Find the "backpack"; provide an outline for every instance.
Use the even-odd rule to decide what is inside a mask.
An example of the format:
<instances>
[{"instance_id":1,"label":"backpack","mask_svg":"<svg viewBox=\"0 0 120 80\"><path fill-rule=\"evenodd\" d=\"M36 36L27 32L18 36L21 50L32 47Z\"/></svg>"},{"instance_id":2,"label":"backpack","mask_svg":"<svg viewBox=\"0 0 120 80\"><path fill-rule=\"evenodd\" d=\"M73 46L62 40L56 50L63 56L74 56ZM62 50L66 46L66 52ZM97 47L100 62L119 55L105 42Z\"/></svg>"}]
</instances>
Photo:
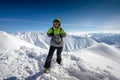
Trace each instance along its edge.
<instances>
[{"instance_id":1,"label":"backpack","mask_svg":"<svg viewBox=\"0 0 120 80\"><path fill-rule=\"evenodd\" d=\"M56 44L60 44L63 40L61 35L54 35L53 38L53 39ZM52 33L54 34L54 28L52 26ZM60 34L62 30L62 29L61 27L60 30Z\"/></svg>"}]
</instances>

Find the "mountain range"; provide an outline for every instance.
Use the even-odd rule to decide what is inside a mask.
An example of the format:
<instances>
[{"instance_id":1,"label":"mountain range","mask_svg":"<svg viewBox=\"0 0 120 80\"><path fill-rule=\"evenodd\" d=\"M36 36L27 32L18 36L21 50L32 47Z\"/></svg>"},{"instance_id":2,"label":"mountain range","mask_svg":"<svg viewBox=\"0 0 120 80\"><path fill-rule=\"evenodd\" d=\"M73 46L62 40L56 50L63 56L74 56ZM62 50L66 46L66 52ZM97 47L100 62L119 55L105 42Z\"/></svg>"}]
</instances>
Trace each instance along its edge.
<instances>
[{"instance_id":1,"label":"mountain range","mask_svg":"<svg viewBox=\"0 0 120 80\"><path fill-rule=\"evenodd\" d=\"M76 33L68 34L67 35L65 39L64 37L64 49L62 53L62 66L59 66L56 62L56 55L54 55L52 61L51 66L51 70L49 74L45 74L44 72L44 68L43 66L48 53L50 39L47 35L43 33L29 32L21 32L10 34L6 32L2 31L0 31L0 79L3 80L120 80L119 73L120 75L120 51L119 47L120 43L119 38L120 40L120 34L116 33L84 33L86 34L81 33L75 34Z\"/></svg>"}]
</instances>

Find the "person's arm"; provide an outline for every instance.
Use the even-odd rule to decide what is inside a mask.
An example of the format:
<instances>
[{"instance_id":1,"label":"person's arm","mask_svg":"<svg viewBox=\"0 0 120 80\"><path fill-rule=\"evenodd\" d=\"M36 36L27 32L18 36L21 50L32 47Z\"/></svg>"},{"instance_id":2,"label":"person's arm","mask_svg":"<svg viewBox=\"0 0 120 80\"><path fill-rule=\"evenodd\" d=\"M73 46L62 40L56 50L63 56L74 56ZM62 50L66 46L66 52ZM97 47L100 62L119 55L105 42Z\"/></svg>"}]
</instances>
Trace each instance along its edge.
<instances>
[{"instance_id":1,"label":"person's arm","mask_svg":"<svg viewBox=\"0 0 120 80\"><path fill-rule=\"evenodd\" d=\"M62 28L61 34L59 34L63 37L66 37L66 33Z\"/></svg>"},{"instance_id":2,"label":"person's arm","mask_svg":"<svg viewBox=\"0 0 120 80\"><path fill-rule=\"evenodd\" d=\"M51 27L47 32L47 36L50 37L52 37L54 35Z\"/></svg>"}]
</instances>

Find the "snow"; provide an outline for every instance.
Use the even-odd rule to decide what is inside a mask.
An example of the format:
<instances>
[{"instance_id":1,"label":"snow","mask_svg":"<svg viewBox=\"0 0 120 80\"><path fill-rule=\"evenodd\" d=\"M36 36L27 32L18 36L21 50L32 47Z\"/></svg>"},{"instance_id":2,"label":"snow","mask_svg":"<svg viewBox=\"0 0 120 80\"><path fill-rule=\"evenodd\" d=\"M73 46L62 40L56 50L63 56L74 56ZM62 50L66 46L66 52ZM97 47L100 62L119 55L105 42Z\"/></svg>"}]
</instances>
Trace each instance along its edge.
<instances>
[{"instance_id":1,"label":"snow","mask_svg":"<svg viewBox=\"0 0 120 80\"><path fill-rule=\"evenodd\" d=\"M120 50L116 48L111 46L104 43L101 43L92 47L88 48L88 50L92 51L94 53L98 53L100 55L108 58L115 61L116 62L120 63Z\"/></svg>"},{"instance_id":2,"label":"snow","mask_svg":"<svg viewBox=\"0 0 120 80\"><path fill-rule=\"evenodd\" d=\"M8 34L5 32L0 31L0 50L11 49L21 49L19 48L24 47L33 48L31 47L36 48L37 48L37 47L28 43L13 36L9 34Z\"/></svg>"},{"instance_id":3,"label":"snow","mask_svg":"<svg viewBox=\"0 0 120 80\"><path fill-rule=\"evenodd\" d=\"M64 40L64 45L65 43L64 47L64 51L76 51L77 50L86 48L91 46L97 44L97 42L91 38L86 34L84 33L82 33L78 35L73 34L75 35L70 34L68 35L67 36ZM41 48L43 48L48 49L49 47L50 39L47 35L43 33L44 34L40 33L30 32L24 32L22 33L18 32L20 33L15 34L15 36L23 40L28 42L29 43L33 44Z\"/></svg>"},{"instance_id":4,"label":"snow","mask_svg":"<svg viewBox=\"0 0 120 80\"><path fill-rule=\"evenodd\" d=\"M120 52L119 54L120 50L119 52L114 51L114 49L110 48L111 47L106 44L101 44L97 45L93 47L88 49L89 50L84 50L83 52L85 53L80 55L81 59L83 59L88 63L90 63L87 65L91 65L87 68L91 69L91 67L94 68L98 69L97 70L101 69L106 71L112 74L117 77L119 77L120 67L120 62L119 64L120 58ZM106 49L106 52L102 50Z\"/></svg>"},{"instance_id":5,"label":"snow","mask_svg":"<svg viewBox=\"0 0 120 80\"><path fill-rule=\"evenodd\" d=\"M35 45L42 48L48 49L49 45L48 47L50 39L44 34L40 33L30 32L26 32L20 33L21 32L17 33L16 32L15 37L17 37L27 42Z\"/></svg>"},{"instance_id":6,"label":"snow","mask_svg":"<svg viewBox=\"0 0 120 80\"><path fill-rule=\"evenodd\" d=\"M56 55L54 54L51 65L51 69L49 74L45 74L44 72L44 68L43 66L47 56L48 52L48 48L39 48L31 43L31 44L26 42L22 40L17 36L14 36L5 32L1 31L0 32L0 79L3 80L3 79L8 80L120 80L120 75L119 77L120 71L120 50L114 47L104 43L97 43L88 47L84 48L86 49L82 49L66 52L67 51L62 52L62 63L63 65L61 66L56 63ZM66 39L69 39L71 44L72 45L76 43L74 41L80 40L81 35L80 37L74 35L74 37L72 36L68 35ZM90 41L91 38L88 39L88 36L87 39L89 40L82 41L83 44L80 45L82 45L86 43L88 45L87 41ZM44 41L45 37L41 36L43 37L39 37L40 39ZM75 46L77 46L77 47L81 44Z\"/></svg>"}]
</instances>

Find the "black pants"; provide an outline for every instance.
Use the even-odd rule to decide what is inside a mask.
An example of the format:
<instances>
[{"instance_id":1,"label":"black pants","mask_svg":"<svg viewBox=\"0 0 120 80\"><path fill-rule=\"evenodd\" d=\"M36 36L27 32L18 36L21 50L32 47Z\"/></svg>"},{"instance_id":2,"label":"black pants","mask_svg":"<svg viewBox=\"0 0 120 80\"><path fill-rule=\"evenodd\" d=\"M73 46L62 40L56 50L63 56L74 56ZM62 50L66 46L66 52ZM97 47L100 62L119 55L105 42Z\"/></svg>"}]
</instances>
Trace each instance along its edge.
<instances>
[{"instance_id":1,"label":"black pants","mask_svg":"<svg viewBox=\"0 0 120 80\"><path fill-rule=\"evenodd\" d=\"M50 68L51 62L52 57L55 50L57 49L57 60L56 60L59 65L61 62L61 54L63 47L56 47L50 46L49 53L46 60L44 67L46 68Z\"/></svg>"}]
</instances>

